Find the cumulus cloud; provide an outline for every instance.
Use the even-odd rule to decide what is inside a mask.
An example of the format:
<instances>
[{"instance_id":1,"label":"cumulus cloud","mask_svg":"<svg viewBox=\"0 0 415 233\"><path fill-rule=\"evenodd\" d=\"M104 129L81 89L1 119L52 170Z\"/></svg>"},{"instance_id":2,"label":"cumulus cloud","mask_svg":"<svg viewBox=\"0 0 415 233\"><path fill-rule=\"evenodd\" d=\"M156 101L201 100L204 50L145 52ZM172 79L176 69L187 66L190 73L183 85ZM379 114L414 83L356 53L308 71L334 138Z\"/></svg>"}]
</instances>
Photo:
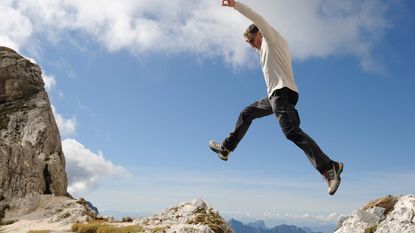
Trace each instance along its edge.
<instances>
[{"instance_id":1,"label":"cumulus cloud","mask_svg":"<svg viewBox=\"0 0 415 233\"><path fill-rule=\"evenodd\" d=\"M55 119L61 135L64 136L69 136L75 134L76 128L76 118L74 117L67 119L65 118L57 112L54 106L51 106Z\"/></svg>"},{"instance_id":2,"label":"cumulus cloud","mask_svg":"<svg viewBox=\"0 0 415 233\"><path fill-rule=\"evenodd\" d=\"M377 71L379 67L373 58L371 53L373 48L390 25L385 16L388 4L383 1L376 1L372 0L364 1L352 1L313 0L309 1L297 0L280 1L278 5L268 1L265 3L258 5L259 9L264 12L266 16L287 38L295 58L303 60L313 57L325 57L337 54L345 54L357 56L360 59L362 68L368 71Z\"/></svg>"},{"instance_id":3,"label":"cumulus cloud","mask_svg":"<svg viewBox=\"0 0 415 233\"><path fill-rule=\"evenodd\" d=\"M52 75L42 74L42 77L45 83L45 87L47 91L51 91L52 89L56 84L56 80L54 75Z\"/></svg>"},{"instance_id":4,"label":"cumulus cloud","mask_svg":"<svg viewBox=\"0 0 415 233\"><path fill-rule=\"evenodd\" d=\"M18 9L14 8L11 4L14 2L6 0L7 1L0 1L0 13L1 11L0 18L0 44L4 46L8 46L14 48L19 48L19 46L26 43L28 39L33 33L33 26L31 23L31 19L23 14L23 12Z\"/></svg>"},{"instance_id":5,"label":"cumulus cloud","mask_svg":"<svg viewBox=\"0 0 415 233\"><path fill-rule=\"evenodd\" d=\"M39 1L20 0L16 1L1 1L0 8L3 13L0 17L2 24L0 28L0 43L7 43L18 47L25 46L29 38L44 34L52 43L61 40L59 34L69 31L77 31L85 33L110 51L126 49L137 55L149 53L173 53L190 52L198 56L209 57L222 57L227 62L236 66L245 66L250 59L248 55L250 50L243 42L242 32L250 22L233 10L220 6L220 0L198 0L194 1L174 0L159 2L148 0L122 0L118 1L104 0L45 0ZM382 0L352 1L330 0L266 0L262 1L246 0L245 2L264 16L287 37L295 59L303 60L312 57L324 57L335 54L349 54L359 58L364 69L370 70L377 66L371 55L371 51L377 40L388 27L385 15L389 2Z\"/></svg>"},{"instance_id":6,"label":"cumulus cloud","mask_svg":"<svg viewBox=\"0 0 415 233\"><path fill-rule=\"evenodd\" d=\"M130 176L129 172L121 166L114 165L111 161L105 159L102 152L95 153L91 151L79 142L74 139L65 139L62 143L63 151L65 155L66 163L66 168L68 176L68 191L72 194L78 194L82 192L96 188L99 182L104 178L116 176Z\"/></svg>"}]
</instances>

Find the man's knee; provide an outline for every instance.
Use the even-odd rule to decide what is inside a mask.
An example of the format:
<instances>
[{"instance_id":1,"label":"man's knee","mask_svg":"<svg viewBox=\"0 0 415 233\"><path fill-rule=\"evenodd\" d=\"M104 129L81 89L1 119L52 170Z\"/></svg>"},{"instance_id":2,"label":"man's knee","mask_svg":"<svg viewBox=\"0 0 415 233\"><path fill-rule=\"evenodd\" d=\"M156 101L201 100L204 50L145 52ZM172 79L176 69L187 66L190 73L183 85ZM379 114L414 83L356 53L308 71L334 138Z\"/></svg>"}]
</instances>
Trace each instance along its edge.
<instances>
[{"instance_id":1,"label":"man's knee","mask_svg":"<svg viewBox=\"0 0 415 233\"><path fill-rule=\"evenodd\" d=\"M298 126L294 126L296 127L284 128L283 127L283 132L286 138L294 142L300 140L302 138L303 132Z\"/></svg>"},{"instance_id":2,"label":"man's knee","mask_svg":"<svg viewBox=\"0 0 415 233\"><path fill-rule=\"evenodd\" d=\"M241 111L239 116L240 120L241 120L246 123L251 122L255 119L255 110L249 107L246 108Z\"/></svg>"},{"instance_id":3,"label":"man's knee","mask_svg":"<svg viewBox=\"0 0 415 233\"><path fill-rule=\"evenodd\" d=\"M300 126L300 121L298 113L294 108L293 110L287 111L280 111L276 113L279 123L284 134L289 140L293 140L297 138L298 136L302 134L302 131L299 126Z\"/></svg>"},{"instance_id":4,"label":"man's knee","mask_svg":"<svg viewBox=\"0 0 415 233\"><path fill-rule=\"evenodd\" d=\"M252 120L250 116L251 114L250 112L243 110L241 113L240 111L239 120L241 123L248 123L252 122Z\"/></svg>"}]
</instances>

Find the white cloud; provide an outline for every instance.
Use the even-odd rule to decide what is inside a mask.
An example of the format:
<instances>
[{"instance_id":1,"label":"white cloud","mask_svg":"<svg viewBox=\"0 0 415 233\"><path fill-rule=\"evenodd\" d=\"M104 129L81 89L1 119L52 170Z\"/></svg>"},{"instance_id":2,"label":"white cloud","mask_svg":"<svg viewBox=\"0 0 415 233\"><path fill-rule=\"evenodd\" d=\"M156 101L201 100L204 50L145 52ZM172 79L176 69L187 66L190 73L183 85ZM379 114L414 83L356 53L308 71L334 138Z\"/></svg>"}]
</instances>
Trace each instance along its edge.
<instances>
[{"instance_id":1,"label":"white cloud","mask_svg":"<svg viewBox=\"0 0 415 233\"><path fill-rule=\"evenodd\" d=\"M202 57L221 56L227 62L237 66L244 66L251 59L248 55L250 50L243 40L242 33L249 22L235 11L220 6L220 1L202 0L193 1L179 0L166 1L162 3L149 0L123 0L119 1L99 0L44 0L40 1L26 0L4 1L0 4L1 14L0 42L20 47L26 46L30 38L45 34L50 41L55 43L62 39L58 34L73 30L85 33L111 51L126 49L138 55L149 53L170 53L190 52ZM372 0L365 1L317 0L282 0L278 1L268 0L260 1L246 0L245 2L262 14L287 37L295 58L303 60L312 57L324 57L335 54L350 54L359 58L364 69L371 70L376 69L376 62L372 59L371 51L377 40L388 27L385 17L388 2Z\"/></svg>"},{"instance_id":2,"label":"white cloud","mask_svg":"<svg viewBox=\"0 0 415 233\"><path fill-rule=\"evenodd\" d=\"M385 17L387 4L381 1L340 1L318 0L307 1L299 0L294 0L290 1L281 1L278 7L273 3L268 2L259 6L263 11L266 16L286 36L292 49L294 57L298 59L303 60L313 57L325 57L337 54L345 54L357 56L360 59L362 68L368 71L377 71L379 67L373 58L371 53L374 46L378 41L381 35L390 27Z\"/></svg>"},{"instance_id":3,"label":"white cloud","mask_svg":"<svg viewBox=\"0 0 415 233\"><path fill-rule=\"evenodd\" d=\"M66 168L68 176L68 192L72 194L78 194L82 192L96 188L99 182L104 178L114 176L130 176L129 172L121 166L114 165L111 161L105 159L102 152L95 153L86 148L86 147L74 139L65 139L62 143L63 151L65 155L66 163Z\"/></svg>"},{"instance_id":4,"label":"white cloud","mask_svg":"<svg viewBox=\"0 0 415 233\"><path fill-rule=\"evenodd\" d=\"M12 8L13 2L9 0L4 1L0 1L0 13L1 11L0 18L0 45L4 46L8 46L17 50L21 46L19 45L25 44L33 32L33 26L30 19L26 16L18 9Z\"/></svg>"},{"instance_id":5,"label":"white cloud","mask_svg":"<svg viewBox=\"0 0 415 233\"><path fill-rule=\"evenodd\" d=\"M45 83L45 87L47 91L51 91L54 86L56 85L56 81L55 76L52 75L42 74L42 77Z\"/></svg>"},{"instance_id":6,"label":"white cloud","mask_svg":"<svg viewBox=\"0 0 415 233\"><path fill-rule=\"evenodd\" d=\"M54 106L51 106L55 119L61 135L64 136L69 136L75 134L76 130L76 123L77 125L76 119L77 118L73 117L69 119L65 119L63 116L56 112L56 110Z\"/></svg>"}]
</instances>

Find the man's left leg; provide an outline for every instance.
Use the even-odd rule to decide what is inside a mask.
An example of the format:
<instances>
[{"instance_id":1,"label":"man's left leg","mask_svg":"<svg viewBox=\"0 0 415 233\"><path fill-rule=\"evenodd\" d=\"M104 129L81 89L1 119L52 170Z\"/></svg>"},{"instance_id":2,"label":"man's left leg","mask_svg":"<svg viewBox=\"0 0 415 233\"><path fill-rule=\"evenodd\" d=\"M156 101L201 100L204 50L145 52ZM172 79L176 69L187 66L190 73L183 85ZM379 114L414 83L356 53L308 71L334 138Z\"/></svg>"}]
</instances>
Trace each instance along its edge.
<instances>
[{"instance_id":1,"label":"man's left leg","mask_svg":"<svg viewBox=\"0 0 415 233\"><path fill-rule=\"evenodd\" d=\"M329 192L332 196L336 190L340 182L340 174L343 169L343 164L332 160L324 153L313 139L300 128L300 118L295 106L298 100L298 93L295 92L287 88L277 90L272 96L270 100L274 113L275 113L283 132L288 139L296 144L300 148L302 149L311 163L321 174L327 178L329 187Z\"/></svg>"}]
</instances>

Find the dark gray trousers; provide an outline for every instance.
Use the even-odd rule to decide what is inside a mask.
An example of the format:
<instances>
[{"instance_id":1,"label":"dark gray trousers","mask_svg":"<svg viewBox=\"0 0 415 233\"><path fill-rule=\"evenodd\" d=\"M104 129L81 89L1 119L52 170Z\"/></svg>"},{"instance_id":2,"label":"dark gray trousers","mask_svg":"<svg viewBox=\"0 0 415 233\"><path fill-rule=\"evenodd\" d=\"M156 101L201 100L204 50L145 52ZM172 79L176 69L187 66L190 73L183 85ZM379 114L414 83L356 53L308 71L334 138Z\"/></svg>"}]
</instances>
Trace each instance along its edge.
<instances>
[{"instance_id":1,"label":"dark gray trousers","mask_svg":"<svg viewBox=\"0 0 415 233\"><path fill-rule=\"evenodd\" d=\"M320 148L315 141L300 128L300 118L295 106L298 100L298 93L287 88L283 88L275 91L270 98L266 97L246 107L240 114L236 124L235 128L223 142L223 144L228 150L233 151L237 146L244 136L249 128L253 120L259 118L270 115L274 113L278 120L282 130L285 136L303 150L312 165L322 174L333 162Z\"/></svg>"}]
</instances>

